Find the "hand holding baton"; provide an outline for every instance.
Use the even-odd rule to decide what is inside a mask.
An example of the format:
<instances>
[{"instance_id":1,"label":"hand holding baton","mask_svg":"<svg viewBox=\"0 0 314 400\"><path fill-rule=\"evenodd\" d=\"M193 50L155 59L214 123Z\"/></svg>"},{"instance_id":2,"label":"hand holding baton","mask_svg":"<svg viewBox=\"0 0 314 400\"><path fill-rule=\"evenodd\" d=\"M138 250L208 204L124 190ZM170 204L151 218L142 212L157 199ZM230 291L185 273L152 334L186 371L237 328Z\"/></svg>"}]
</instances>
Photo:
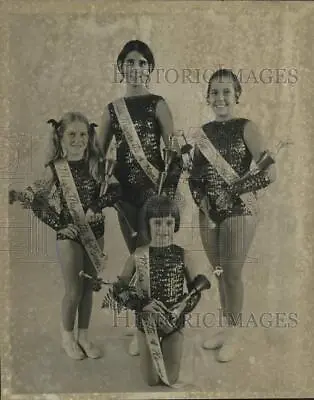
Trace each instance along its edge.
<instances>
[{"instance_id":1,"label":"hand holding baton","mask_svg":"<svg viewBox=\"0 0 314 400\"><path fill-rule=\"evenodd\" d=\"M190 171L192 167L193 160L191 155L191 151L193 148L193 146L187 142L187 140L184 134L185 133L182 133L182 137L183 137L185 143L181 148L181 155L182 155L188 154L189 164L187 168L186 167L187 171Z\"/></svg>"},{"instance_id":2,"label":"hand holding baton","mask_svg":"<svg viewBox=\"0 0 314 400\"><path fill-rule=\"evenodd\" d=\"M29 190L21 191L17 191L13 189L9 191L9 204L11 205L18 201L22 204L24 208L30 208L33 200L33 193Z\"/></svg>"},{"instance_id":3,"label":"hand holding baton","mask_svg":"<svg viewBox=\"0 0 314 400\"><path fill-rule=\"evenodd\" d=\"M115 160L110 158L106 158L104 162L105 168L105 172L104 181L101 187L100 194L101 195L105 195L108 189L109 185L109 181L113 174L114 168L116 164ZM117 212L124 220L130 233L132 238L134 238L137 236L137 232L133 229L128 219L119 202L118 202L113 205L113 207Z\"/></svg>"},{"instance_id":4,"label":"hand holding baton","mask_svg":"<svg viewBox=\"0 0 314 400\"><path fill-rule=\"evenodd\" d=\"M289 140L285 142L281 141L276 145L277 149L276 153L274 153L268 150L263 151L260 157L253 168L248 171L241 177L232 182L233 184L238 183L244 181L251 176L253 176L257 174L262 171L266 171L271 165L276 163L276 159L280 151L284 148L294 143Z\"/></svg>"},{"instance_id":5,"label":"hand holding baton","mask_svg":"<svg viewBox=\"0 0 314 400\"><path fill-rule=\"evenodd\" d=\"M177 304L170 309L170 311L174 320L178 319L186 307L188 302L191 298L193 296L200 293L204 290L210 289L211 285L211 284L207 278L203 275L200 275L196 276L193 282L194 287L193 288L189 293L185 295L183 299Z\"/></svg>"},{"instance_id":6,"label":"hand holding baton","mask_svg":"<svg viewBox=\"0 0 314 400\"><path fill-rule=\"evenodd\" d=\"M164 150L164 162L165 166L163 172L161 172L160 177L158 189L158 195L161 195L163 188L163 186L166 180L170 165L173 160L175 152L173 149L174 145L174 140L173 136L170 136L169 140L169 144Z\"/></svg>"},{"instance_id":7,"label":"hand holding baton","mask_svg":"<svg viewBox=\"0 0 314 400\"><path fill-rule=\"evenodd\" d=\"M206 196L204 196L199 207L200 209L204 214L207 220L209 228L212 229L213 229L216 227L216 223L211 219L209 212L211 208L208 200Z\"/></svg>"},{"instance_id":8,"label":"hand holding baton","mask_svg":"<svg viewBox=\"0 0 314 400\"><path fill-rule=\"evenodd\" d=\"M83 272L85 271L81 270L79 273L79 277L81 278L85 278L93 282L93 290L97 292L100 291L102 285L112 285L113 283L103 280L102 278L96 277L91 276Z\"/></svg>"},{"instance_id":9,"label":"hand holding baton","mask_svg":"<svg viewBox=\"0 0 314 400\"><path fill-rule=\"evenodd\" d=\"M100 195L100 196L106 193L108 189L109 183L109 181L113 173L114 169L116 163L114 159L106 158L104 162L104 181L101 186Z\"/></svg>"},{"instance_id":10,"label":"hand holding baton","mask_svg":"<svg viewBox=\"0 0 314 400\"><path fill-rule=\"evenodd\" d=\"M257 174L262 171L266 171L272 164L275 164L275 155L271 152L267 150L263 152L253 168L248 171L241 177L232 182L233 184L238 183L244 181L248 178Z\"/></svg>"},{"instance_id":11,"label":"hand holding baton","mask_svg":"<svg viewBox=\"0 0 314 400\"><path fill-rule=\"evenodd\" d=\"M101 278L97 277L94 277L88 274L84 273L84 272L82 269L79 273L79 277L81 278L85 278L91 280L96 280L102 284L105 285L112 285L113 283L109 281L106 281Z\"/></svg>"},{"instance_id":12,"label":"hand holding baton","mask_svg":"<svg viewBox=\"0 0 314 400\"><path fill-rule=\"evenodd\" d=\"M288 141L289 142L279 142L278 147L276 154L275 154L268 150L263 151L260 157L257 162L256 162L254 167L247 171L243 176L236 179L232 182L229 184L232 185L238 184L244 182L249 178L254 176L263 171L265 171L273 164L275 164L277 155L281 149L293 143ZM208 204L207 211L207 215L210 209L209 205ZM225 198L224 196L223 199Z\"/></svg>"}]
</instances>

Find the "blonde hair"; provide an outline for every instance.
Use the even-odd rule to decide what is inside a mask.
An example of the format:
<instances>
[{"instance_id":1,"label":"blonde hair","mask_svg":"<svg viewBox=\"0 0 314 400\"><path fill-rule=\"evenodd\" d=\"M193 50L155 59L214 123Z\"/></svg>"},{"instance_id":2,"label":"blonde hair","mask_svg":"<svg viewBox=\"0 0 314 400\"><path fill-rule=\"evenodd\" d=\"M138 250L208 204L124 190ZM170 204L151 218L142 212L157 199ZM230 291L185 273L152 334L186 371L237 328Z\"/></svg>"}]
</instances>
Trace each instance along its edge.
<instances>
[{"instance_id":1,"label":"blonde hair","mask_svg":"<svg viewBox=\"0 0 314 400\"><path fill-rule=\"evenodd\" d=\"M81 112L66 112L59 121L52 119L46 121L53 126L53 127L48 148L48 160L47 165L51 162L67 157L63 150L61 142L64 133L69 124L75 121L80 121L86 125L88 133L88 143L84 155L85 160L89 162L89 171L93 178L98 182L102 180L103 176L103 159L101 150L97 141L95 127L98 126L94 123L90 124L87 118Z\"/></svg>"}]
</instances>

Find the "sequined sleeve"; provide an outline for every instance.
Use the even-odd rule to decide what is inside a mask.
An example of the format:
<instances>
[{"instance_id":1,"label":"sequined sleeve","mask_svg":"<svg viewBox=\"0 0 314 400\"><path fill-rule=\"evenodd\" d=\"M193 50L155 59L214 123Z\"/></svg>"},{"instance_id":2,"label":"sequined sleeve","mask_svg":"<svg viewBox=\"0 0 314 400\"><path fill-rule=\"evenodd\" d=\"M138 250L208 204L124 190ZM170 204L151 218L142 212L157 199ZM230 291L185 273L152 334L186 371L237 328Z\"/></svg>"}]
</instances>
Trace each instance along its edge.
<instances>
[{"instance_id":1,"label":"sequined sleeve","mask_svg":"<svg viewBox=\"0 0 314 400\"><path fill-rule=\"evenodd\" d=\"M52 166L48 164L42 177L34 182L28 189L32 191L33 197L31 204L31 208L35 216L39 219L44 223L56 231L60 230L63 227L60 220L60 216L56 209L49 202L49 195L51 191L53 185L56 179L53 172Z\"/></svg>"},{"instance_id":2,"label":"sequined sleeve","mask_svg":"<svg viewBox=\"0 0 314 400\"><path fill-rule=\"evenodd\" d=\"M256 174L257 175L250 176L242 182L237 183L237 182L232 185L231 184L230 190L233 196L238 196L244 193L253 192L257 191L266 187L271 183L268 175L266 171L261 171Z\"/></svg>"},{"instance_id":3,"label":"sequined sleeve","mask_svg":"<svg viewBox=\"0 0 314 400\"><path fill-rule=\"evenodd\" d=\"M166 195L168 196L172 199L174 199L182 171L183 165L182 157L180 156L176 156L172 162L169 167L169 171L164 184Z\"/></svg>"},{"instance_id":4,"label":"sequined sleeve","mask_svg":"<svg viewBox=\"0 0 314 400\"><path fill-rule=\"evenodd\" d=\"M103 195L97 198L89 207L90 209L96 213L99 212L104 208L113 206L121 197L121 187L119 183L113 183L109 185L107 192Z\"/></svg>"},{"instance_id":5,"label":"sequined sleeve","mask_svg":"<svg viewBox=\"0 0 314 400\"><path fill-rule=\"evenodd\" d=\"M205 194L205 185L204 166L204 162L202 159L199 149L196 146L195 149L192 166L191 172L188 181L191 194L193 199L197 206L200 206L201 201Z\"/></svg>"},{"instance_id":6,"label":"sequined sleeve","mask_svg":"<svg viewBox=\"0 0 314 400\"><path fill-rule=\"evenodd\" d=\"M131 287L127 284L121 279L118 279L118 281L114 283L112 291L113 297L122 307L139 312L141 312L146 305L152 300L147 297L141 298L138 296L136 290Z\"/></svg>"},{"instance_id":7,"label":"sequined sleeve","mask_svg":"<svg viewBox=\"0 0 314 400\"><path fill-rule=\"evenodd\" d=\"M34 195L34 199L32 203L32 210L35 216L41 220L44 223L54 230L57 231L65 227L61 223L60 215L59 215L54 207L49 204L48 197L41 193L37 193Z\"/></svg>"}]
</instances>

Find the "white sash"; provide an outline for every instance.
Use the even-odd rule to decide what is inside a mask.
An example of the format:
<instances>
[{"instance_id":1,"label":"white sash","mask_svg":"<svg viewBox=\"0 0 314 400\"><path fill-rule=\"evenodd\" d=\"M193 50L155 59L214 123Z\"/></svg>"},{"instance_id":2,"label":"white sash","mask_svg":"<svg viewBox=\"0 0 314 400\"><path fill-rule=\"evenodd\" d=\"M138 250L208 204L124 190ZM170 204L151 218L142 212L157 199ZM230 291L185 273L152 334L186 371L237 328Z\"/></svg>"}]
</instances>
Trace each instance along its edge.
<instances>
[{"instance_id":1,"label":"white sash","mask_svg":"<svg viewBox=\"0 0 314 400\"><path fill-rule=\"evenodd\" d=\"M162 353L155 320L154 320L153 316L148 314L142 318L142 322L147 341L153 362L153 363L160 378L167 386L173 386L175 385L170 385L167 374ZM150 269L149 254L149 250L147 247L140 250L138 248L135 253L136 270L137 282L137 292L139 296L148 295L146 296L150 297Z\"/></svg>"},{"instance_id":2,"label":"white sash","mask_svg":"<svg viewBox=\"0 0 314 400\"><path fill-rule=\"evenodd\" d=\"M75 225L79 228L79 233L80 239L84 247L90 258L97 273L101 272L104 268L105 255L101 250L90 226L85 219L85 215L71 172L70 168L66 160L62 159L54 163L62 191Z\"/></svg>"},{"instance_id":3,"label":"white sash","mask_svg":"<svg viewBox=\"0 0 314 400\"><path fill-rule=\"evenodd\" d=\"M206 135L202 128L200 128L196 136L196 143L200 150L203 155L211 165L215 168L218 173L224 180L229 186L234 182L239 179L239 175L237 173L232 167L224 158L219 152ZM245 205L248 210L254 213L256 210L256 197L251 193L244 193L239 196Z\"/></svg>"},{"instance_id":4,"label":"white sash","mask_svg":"<svg viewBox=\"0 0 314 400\"><path fill-rule=\"evenodd\" d=\"M112 103L119 123L121 128L123 132L129 147L132 153L142 169L155 185L157 185L159 180L159 170L154 167L147 159L143 149L134 125L126 105L124 98L121 98Z\"/></svg>"}]
</instances>

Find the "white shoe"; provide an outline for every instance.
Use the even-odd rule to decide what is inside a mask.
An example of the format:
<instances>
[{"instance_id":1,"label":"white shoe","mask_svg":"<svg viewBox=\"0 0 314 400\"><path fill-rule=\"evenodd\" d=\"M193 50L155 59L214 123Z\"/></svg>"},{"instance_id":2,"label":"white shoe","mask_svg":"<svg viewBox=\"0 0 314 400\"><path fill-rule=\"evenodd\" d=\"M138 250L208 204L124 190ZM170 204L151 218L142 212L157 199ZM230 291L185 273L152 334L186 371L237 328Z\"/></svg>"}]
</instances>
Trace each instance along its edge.
<instances>
[{"instance_id":1,"label":"white shoe","mask_svg":"<svg viewBox=\"0 0 314 400\"><path fill-rule=\"evenodd\" d=\"M77 342L73 339L74 340L68 339L63 339L62 342L62 347L66 353L69 357L75 360L81 360L85 358L85 355L79 346Z\"/></svg>"},{"instance_id":2,"label":"white shoe","mask_svg":"<svg viewBox=\"0 0 314 400\"><path fill-rule=\"evenodd\" d=\"M203 349L208 350L212 350L220 348L223 346L225 339L224 331L219 331L219 332L215 334L212 338L206 340L202 345Z\"/></svg>"},{"instance_id":3,"label":"white shoe","mask_svg":"<svg viewBox=\"0 0 314 400\"><path fill-rule=\"evenodd\" d=\"M228 362L232 360L236 355L238 352L240 348L239 328L234 327L233 327L228 328L228 332L223 345L219 351L216 358L218 362Z\"/></svg>"},{"instance_id":4,"label":"white shoe","mask_svg":"<svg viewBox=\"0 0 314 400\"><path fill-rule=\"evenodd\" d=\"M136 334L135 334L132 339L131 343L130 343L128 351L129 355L134 356L138 356L140 354L139 349L138 339Z\"/></svg>"},{"instance_id":5,"label":"white shoe","mask_svg":"<svg viewBox=\"0 0 314 400\"><path fill-rule=\"evenodd\" d=\"M88 358L97 359L102 357L103 355L101 349L96 346L91 342L89 341L85 341L79 340L78 343L81 348L85 354Z\"/></svg>"}]
</instances>

